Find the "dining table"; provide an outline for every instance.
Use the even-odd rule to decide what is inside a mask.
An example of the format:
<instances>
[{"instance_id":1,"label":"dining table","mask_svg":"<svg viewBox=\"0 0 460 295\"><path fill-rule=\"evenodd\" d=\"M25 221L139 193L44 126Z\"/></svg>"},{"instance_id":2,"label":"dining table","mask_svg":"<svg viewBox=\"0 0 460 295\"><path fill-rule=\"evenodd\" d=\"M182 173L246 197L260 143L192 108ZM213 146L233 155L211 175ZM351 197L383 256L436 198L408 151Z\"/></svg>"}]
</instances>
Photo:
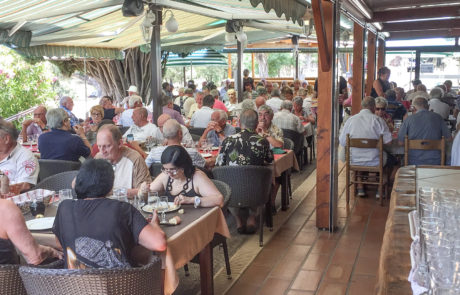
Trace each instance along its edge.
<instances>
[{"instance_id":1,"label":"dining table","mask_svg":"<svg viewBox=\"0 0 460 295\"><path fill-rule=\"evenodd\" d=\"M396 174L390 201L390 205L381 248L375 293L381 295L388 295L392 294L405 295L413 294L408 278L411 268L410 248L412 243L408 213L416 209L416 192L419 187L425 187L459 189L460 167L440 166L404 166L399 169Z\"/></svg>"},{"instance_id":2,"label":"dining table","mask_svg":"<svg viewBox=\"0 0 460 295\"><path fill-rule=\"evenodd\" d=\"M177 215L181 218L181 223L177 225L161 225L162 230L164 231L167 237L167 247L166 251L159 254L163 261L164 275L164 294L168 295L173 293L179 283L179 279L176 270L181 268L198 255L200 267L201 294L205 295L214 294L213 279L213 259L211 243L215 234L219 234L227 238L231 238L226 221L222 211L219 207L211 207L207 208L201 207L196 208L192 205L180 205L184 212L181 214L176 211L165 214L167 220ZM32 235L39 244L56 247L55 235L48 229L43 231L32 231ZM133 256L138 258L152 255L153 254L141 246L137 246L133 251ZM52 204L46 207L45 216L52 217L56 215L57 207ZM32 215L29 213L24 216L26 220L33 219ZM147 219L149 214L141 210L141 211Z\"/></svg>"}]
</instances>

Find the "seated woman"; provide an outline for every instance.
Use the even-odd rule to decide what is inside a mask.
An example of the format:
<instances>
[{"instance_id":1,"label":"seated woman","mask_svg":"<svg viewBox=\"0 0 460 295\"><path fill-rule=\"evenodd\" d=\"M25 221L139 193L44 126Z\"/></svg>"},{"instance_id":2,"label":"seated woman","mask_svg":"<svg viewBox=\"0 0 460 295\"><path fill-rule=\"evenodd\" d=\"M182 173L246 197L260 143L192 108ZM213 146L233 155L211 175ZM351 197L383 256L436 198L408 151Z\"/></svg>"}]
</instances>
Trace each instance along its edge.
<instances>
[{"instance_id":1,"label":"seated woman","mask_svg":"<svg viewBox=\"0 0 460 295\"><path fill-rule=\"evenodd\" d=\"M87 122L87 123L85 127L85 134L87 138L91 145L95 144L96 140L97 131L99 126L99 124L102 120L104 116L104 111L103 107L99 105L96 105L90 108L91 121Z\"/></svg>"},{"instance_id":2,"label":"seated woman","mask_svg":"<svg viewBox=\"0 0 460 295\"><path fill-rule=\"evenodd\" d=\"M235 90L233 89L229 89L227 92L228 100L225 104L226 107L230 115L235 116L236 114L235 112L238 107L237 95Z\"/></svg>"},{"instance_id":3,"label":"seated woman","mask_svg":"<svg viewBox=\"0 0 460 295\"><path fill-rule=\"evenodd\" d=\"M21 252L27 263L37 265L49 258L62 258L62 254L55 249L37 244L36 242L27 228L21 211L14 203L8 200L0 199L0 264L19 264L19 259L15 247Z\"/></svg>"},{"instance_id":4,"label":"seated woman","mask_svg":"<svg viewBox=\"0 0 460 295\"><path fill-rule=\"evenodd\" d=\"M390 131L391 132L393 132L394 128L394 123L392 118L391 115L386 112L386 109L388 104L386 99L382 97L377 97L375 100L375 106L376 104L375 111L375 115L376 115L382 118L387 124Z\"/></svg>"},{"instance_id":5,"label":"seated woman","mask_svg":"<svg viewBox=\"0 0 460 295\"><path fill-rule=\"evenodd\" d=\"M161 174L151 183L150 190L153 191L163 192L172 200L177 204L193 204L197 207L199 206L204 207L223 206L223 197L211 180L207 177L205 173L197 169L193 166L192 161L187 151L181 146L174 145L166 148L163 152L161 158L161 162L163 166Z\"/></svg>"},{"instance_id":6,"label":"seated woman","mask_svg":"<svg viewBox=\"0 0 460 295\"><path fill-rule=\"evenodd\" d=\"M150 251L164 251L166 247L165 235L159 226L156 214L152 217L152 222L148 223L141 213L134 207L128 203L106 198L112 190L114 179L113 167L108 161L100 159L91 159L84 162L76 178L75 185L77 200L65 200L59 205L52 231L56 236L57 242L64 248L65 265L71 269L94 268L113 268L134 266L135 264L132 258L132 250L138 243Z\"/></svg>"}]
</instances>

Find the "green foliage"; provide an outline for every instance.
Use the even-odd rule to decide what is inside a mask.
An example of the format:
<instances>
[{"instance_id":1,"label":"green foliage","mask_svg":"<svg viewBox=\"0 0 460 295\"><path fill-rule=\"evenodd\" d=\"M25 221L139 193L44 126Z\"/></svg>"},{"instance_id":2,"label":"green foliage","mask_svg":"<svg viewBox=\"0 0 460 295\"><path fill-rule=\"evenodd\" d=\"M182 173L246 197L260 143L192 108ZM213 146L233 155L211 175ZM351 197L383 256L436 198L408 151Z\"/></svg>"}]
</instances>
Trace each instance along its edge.
<instances>
[{"instance_id":1,"label":"green foliage","mask_svg":"<svg viewBox=\"0 0 460 295\"><path fill-rule=\"evenodd\" d=\"M52 87L53 81L52 77L46 75L45 62L35 62L33 65L28 63L20 56L8 48L0 46L0 115L5 118L36 105L43 103L48 99L54 98L55 94Z\"/></svg>"}]
</instances>

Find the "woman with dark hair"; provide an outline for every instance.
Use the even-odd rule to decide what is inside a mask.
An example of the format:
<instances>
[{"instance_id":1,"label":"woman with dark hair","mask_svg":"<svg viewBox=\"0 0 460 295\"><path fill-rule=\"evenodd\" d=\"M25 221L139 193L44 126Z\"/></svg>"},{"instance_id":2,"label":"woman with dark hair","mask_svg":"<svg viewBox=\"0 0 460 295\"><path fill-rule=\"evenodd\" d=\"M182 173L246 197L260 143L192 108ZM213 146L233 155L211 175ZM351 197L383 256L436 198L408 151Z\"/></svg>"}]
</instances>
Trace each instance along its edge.
<instances>
[{"instance_id":1,"label":"woman with dark hair","mask_svg":"<svg viewBox=\"0 0 460 295\"><path fill-rule=\"evenodd\" d=\"M65 200L59 205L53 227L53 232L56 236L58 242L62 247L67 268L73 269L90 268L113 268L134 266L131 253L132 249L139 244L151 251L164 251L166 247L165 235L159 226L156 212L149 224L138 210L128 203L106 198L112 190L114 179L114 173L112 165L104 159L91 159L84 162L76 178L75 185L77 200Z\"/></svg>"},{"instance_id":2,"label":"woman with dark hair","mask_svg":"<svg viewBox=\"0 0 460 295\"><path fill-rule=\"evenodd\" d=\"M391 86L389 82L389 78L391 73L390 69L386 67L383 67L378 70L378 79L376 79L373 83L373 87L370 96L374 97L375 98L380 96L381 97L385 97L385 92L390 89L391 89Z\"/></svg>"},{"instance_id":3,"label":"woman with dark hair","mask_svg":"<svg viewBox=\"0 0 460 295\"><path fill-rule=\"evenodd\" d=\"M195 206L208 207L218 206L222 207L223 203L223 197L211 180L207 177L205 173L195 168L187 151L181 146L174 145L166 148L161 156L162 172L150 185L150 190L153 191L163 192L177 204L194 204Z\"/></svg>"}]
</instances>

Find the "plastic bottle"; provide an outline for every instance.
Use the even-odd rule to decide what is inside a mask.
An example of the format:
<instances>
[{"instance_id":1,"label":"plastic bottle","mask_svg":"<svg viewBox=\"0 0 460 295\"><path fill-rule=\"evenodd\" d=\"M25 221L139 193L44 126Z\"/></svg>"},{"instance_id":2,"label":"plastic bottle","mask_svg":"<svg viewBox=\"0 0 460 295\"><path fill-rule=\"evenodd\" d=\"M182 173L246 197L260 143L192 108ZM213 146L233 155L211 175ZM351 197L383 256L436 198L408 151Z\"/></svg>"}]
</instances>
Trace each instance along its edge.
<instances>
[{"instance_id":1,"label":"plastic bottle","mask_svg":"<svg viewBox=\"0 0 460 295\"><path fill-rule=\"evenodd\" d=\"M6 175L2 172L0 172L0 193L3 194L8 194L9 192L9 179L7 175Z\"/></svg>"}]
</instances>

